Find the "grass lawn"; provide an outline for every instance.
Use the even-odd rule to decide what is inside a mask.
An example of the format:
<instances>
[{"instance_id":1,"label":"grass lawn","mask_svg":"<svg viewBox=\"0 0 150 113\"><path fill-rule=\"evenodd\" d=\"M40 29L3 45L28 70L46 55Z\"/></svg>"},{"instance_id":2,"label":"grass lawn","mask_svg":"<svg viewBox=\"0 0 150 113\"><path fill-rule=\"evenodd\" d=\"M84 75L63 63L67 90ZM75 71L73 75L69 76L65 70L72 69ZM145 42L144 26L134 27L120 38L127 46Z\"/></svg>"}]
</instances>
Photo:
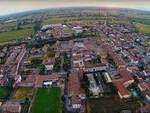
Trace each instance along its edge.
<instances>
[{"instance_id":1,"label":"grass lawn","mask_svg":"<svg viewBox=\"0 0 150 113\"><path fill-rule=\"evenodd\" d=\"M134 23L134 24L138 31L146 34L150 35L150 25L143 24L139 23Z\"/></svg>"},{"instance_id":2,"label":"grass lawn","mask_svg":"<svg viewBox=\"0 0 150 113\"><path fill-rule=\"evenodd\" d=\"M32 108L32 112L30 113L60 113L61 111L61 89L59 88L41 88L43 89L38 89L38 91L36 95L34 103Z\"/></svg>"},{"instance_id":3,"label":"grass lawn","mask_svg":"<svg viewBox=\"0 0 150 113\"><path fill-rule=\"evenodd\" d=\"M20 101L18 100L23 100L27 98L31 100L33 95L33 91L35 91L31 88L21 88L17 89L17 91L13 94L12 98L17 100Z\"/></svg>"},{"instance_id":4,"label":"grass lawn","mask_svg":"<svg viewBox=\"0 0 150 113\"><path fill-rule=\"evenodd\" d=\"M126 110L127 109L131 110L135 110L135 108L138 108L140 106L137 102L125 103L119 101L119 99L114 96L110 96L108 97L103 97L96 99L89 99L89 105L91 110L90 110L91 112L89 113L118 113L122 110Z\"/></svg>"},{"instance_id":5,"label":"grass lawn","mask_svg":"<svg viewBox=\"0 0 150 113\"><path fill-rule=\"evenodd\" d=\"M3 87L0 87L0 99L4 99L8 96L8 92L9 93L7 88Z\"/></svg>"},{"instance_id":6,"label":"grass lawn","mask_svg":"<svg viewBox=\"0 0 150 113\"><path fill-rule=\"evenodd\" d=\"M32 33L33 35L33 29L31 28L27 28L29 29L24 29L11 31L7 32L0 33L0 42L4 42L13 40L27 37L31 35Z\"/></svg>"}]
</instances>

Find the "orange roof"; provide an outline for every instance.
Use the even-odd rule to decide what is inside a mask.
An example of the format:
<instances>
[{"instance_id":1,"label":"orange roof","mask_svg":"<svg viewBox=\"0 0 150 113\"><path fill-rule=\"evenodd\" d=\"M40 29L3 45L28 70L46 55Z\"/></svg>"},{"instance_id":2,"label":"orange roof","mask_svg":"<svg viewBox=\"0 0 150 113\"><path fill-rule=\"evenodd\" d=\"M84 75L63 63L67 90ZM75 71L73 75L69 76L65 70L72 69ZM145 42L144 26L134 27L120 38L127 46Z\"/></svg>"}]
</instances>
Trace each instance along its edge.
<instances>
[{"instance_id":1,"label":"orange roof","mask_svg":"<svg viewBox=\"0 0 150 113\"><path fill-rule=\"evenodd\" d=\"M43 64L51 63L55 63L55 57L51 57L43 60Z\"/></svg>"},{"instance_id":2,"label":"orange roof","mask_svg":"<svg viewBox=\"0 0 150 113\"><path fill-rule=\"evenodd\" d=\"M114 84L117 88L119 92L122 96L129 95L129 94L128 90L124 87L123 82L124 81L121 80L117 81L113 81Z\"/></svg>"},{"instance_id":3,"label":"orange roof","mask_svg":"<svg viewBox=\"0 0 150 113\"><path fill-rule=\"evenodd\" d=\"M72 103L73 104L80 104L81 102L80 98L79 97L81 87L80 86L79 78L77 77L79 77L78 74L74 73L75 74L70 74L69 78L68 89L69 96L70 94L72 98L71 97Z\"/></svg>"},{"instance_id":4,"label":"orange roof","mask_svg":"<svg viewBox=\"0 0 150 113\"><path fill-rule=\"evenodd\" d=\"M78 95L74 95L71 97L72 103L73 104L81 104L81 101Z\"/></svg>"},{"instance_id":5,"label":"orange roof","mask_svg":"<svg viewBox=\"0 0 150 113\"><path fill-rule=\"evenodd\" d=\"M55 74L51 74L53 75L37 75L36 78L35 85L40 87L41 86L43 85L43 81L48 80L59 80L59 75Z\"/></svg>"},{"instance_id":6,"label":"orange roof","mask_svg":"<svg viewBox=\"0 0 150 113\"><path fill-rule=\"evenodd\" d=\"M79 94L80 84L78 76L78 74L70 74L69 78L69 82L68 87L69 85L68 90L70 94L77 94L78 95Z\"/></svg>"},{"instance_id":7,"label":"orange roof","mask_svg":"<svg viewBox=\"0 0 150 113\"><path fill-rule=\"evenodd\" d=\"M118 73L122 76L125 81L133 80L132 75L124 68L119 68L118 71Z\"/></svg>"},{"instance_id":8,"label":"orange roof","mask_svg":"<svg viewBox=\"0 0 150 113\"><path fill-rule=\"evenodd\" d=\"M20 113L21 111L21 107L20 103L16 102L10 102L12 101L8 102L10 101L6 102L2 105L2 113Z\"/></svg>"}]
</instances>

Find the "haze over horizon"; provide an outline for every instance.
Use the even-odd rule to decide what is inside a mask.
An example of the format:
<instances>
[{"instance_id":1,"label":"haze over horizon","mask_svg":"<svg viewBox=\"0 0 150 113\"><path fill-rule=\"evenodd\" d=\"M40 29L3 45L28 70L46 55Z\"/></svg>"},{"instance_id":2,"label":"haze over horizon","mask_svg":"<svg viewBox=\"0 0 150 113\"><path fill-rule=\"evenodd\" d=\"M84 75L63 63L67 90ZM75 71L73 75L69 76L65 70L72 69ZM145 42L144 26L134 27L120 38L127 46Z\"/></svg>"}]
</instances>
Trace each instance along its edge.
<instances>
[{"instance_id":1,"label":"haze over horizon","mask_svg":"<svg viewBox=\"0 0 150 113\"><path fill-rule=\"evenodd\" d=\"M126 8L137 9L150 11L150 1L148 0L75 0L77 1L71 0L0 0L0 16L9 14L21 12L26 11L41 9L49 8L66 7L85 7L89 6L96 7L102 6L100 7L109 7Z\"/></svg>"}]
</instances>

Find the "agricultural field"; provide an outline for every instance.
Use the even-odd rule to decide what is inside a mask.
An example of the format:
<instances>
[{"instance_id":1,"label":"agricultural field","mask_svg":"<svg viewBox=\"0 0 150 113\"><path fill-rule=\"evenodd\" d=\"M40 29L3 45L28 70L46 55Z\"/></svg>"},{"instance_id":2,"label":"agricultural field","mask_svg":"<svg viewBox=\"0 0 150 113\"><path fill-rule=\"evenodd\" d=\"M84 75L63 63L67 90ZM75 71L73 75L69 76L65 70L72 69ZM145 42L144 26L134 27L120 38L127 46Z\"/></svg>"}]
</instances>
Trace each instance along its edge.
<instances>
[{"instance_id":1,"label":"agricultural field","mask_svg":"<svg viewBox=\"0 0 150 113\"><path fill-rule=\"evenodd\" d=\"M50 18L42 22L42 25L51 24L58 24L63 23L68 20L72 21L77 20L77 17L67 17L69 18L63 17L54 17Z\"/></svg>"},{"instance_id":2,"label":"agricultural field","mask_svg":"<svg viewBox=\"0 0 150 113\"><path fill-rule=\"evenodd\" d=\"M62 109L61 100L61 89L59 88L40 88L42 89L38 89L35 99L31 112L32 113L61 113L61 107Z\"/></svg>"},{"instance_id":3,"label":"agricultural field","mask_svg":"<svg viewBox=\"0 0 150 113\"><path fill-rule=\"evenodd\" d=\"M125 103L121 102L120 101L117 97L112 95L112 96L105 97L101 97L97 99L89 99L88 103L89 103L90 110L91 112L89 113L118 113L122 110L131 110L133 111L141 105L137 102L133 102L135 101L129 103Z\"/></svg>"},{"instance_id":4,"label":"agricultural field","mask_svg":"<svg viewBox=\"0 0 150 113\"><path fill-rule=\"evenodd\" d=\"M6 23L0 24L0 31L9 31L13 29L16 29L17 22L13 22L9 23Z\"/></svg>"},{"instance_id":5,"label":"agricultural field","mask_svg":"<svg viewBox=\"0 0 150 113\"><path fill-rule=\"evenodd\" d=\"M57 17L52 17L42 22L42 25L51 24L57 24L64 23L68 21L82 21L80 20L89 21L108 21L114 23L130 24L129 23L129 21L121 20L115 20L115 18L113 17L101 17L87 16L83 15L85 16L81 15L83 16L79 16L65 17L60 17L62 16L59 17L55 16Z\"/></svg>"},{"instance_id":6,"label":"agricultural field","mask_svg":"<svg viewBox=\"0 0 150 113\"><path fill-rule=\"evenodd\" d=\"M0 87L0 100L3 99L4 99L8 96L9 92L7 88L3 87Z\"/></svg>"},{"instance_id":7,"label":"agricultural field","mask_svg":"<svg viewBox=\"0 0 150 113\"><path fill-rule=\"evenodd\" d=\"M132 20L133 22L137 22L138 23L150 25L150 18L145 18L147 17L143 18L145 17L141 18L143 17L133 17Z\"/></svg>"},{"instance_id":8,"label":"agricultural field","mask_svg":"<svg viewBox=\"0 0 150 113\"><path fill-rule=\"evenodd\" d=\"M17 101L24 100L27 98L30 100L32 99L34 90L33 88L20 88L18 89L16 90L18 91L15 91L12 97L14 99L19 100Z\"/></svg>"},{"instance_id":9,"label":"agricultural field","mask_svg":"<svg viewBox=\"0 0 150 113\"><path fill-rule=\"evenodd\" d=\"M144 41L145 45L150 46L150 39L148 40L146 40L145 43Z\"/></svg>"},{"instance_id":10,"label":"agricultural field","mask_svg":"<svg viewBox=\"0 0 150 113\"><path fill-rule=\"evenodd\" d=\"M150 25L143 24L139 23L134 23L135 26L138 31L146 34L150 35Z\"/></svg>"},{"instance_id":11,"label":"agricultural field","mask_svg":"<svg viewBox=\"0 0 150 113\"><path fill-rule=\"evenodd\" d=\"M17 30L6 32L4 32L0 33L0 42L4 42L13 40L27 37L33 34L33 29L32 28L29 28L25 29Z\"/></svg>"}]
</instances>

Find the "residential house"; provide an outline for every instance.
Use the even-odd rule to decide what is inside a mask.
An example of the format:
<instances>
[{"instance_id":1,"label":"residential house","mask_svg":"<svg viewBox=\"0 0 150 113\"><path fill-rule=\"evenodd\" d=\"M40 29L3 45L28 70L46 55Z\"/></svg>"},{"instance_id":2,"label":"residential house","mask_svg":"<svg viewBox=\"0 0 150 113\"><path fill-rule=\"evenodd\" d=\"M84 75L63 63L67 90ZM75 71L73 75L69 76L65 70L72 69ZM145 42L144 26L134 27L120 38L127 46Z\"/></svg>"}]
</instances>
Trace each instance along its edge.
<instances>
[{"instance_id":1,"label":"residential house","mask_svg":"<svg viewBox=\"0 0 150 113\"><path fill-rule=\"evenodd\" d=\"M3 104L2 105L1 110L2 108L2 113L21 113L21 106L19 102L8 101Z\"/></svg>"},{"instance_id":2,"label":"residential house","mask_svg":"<svg viewBox=\"0 0 150 113\"><path fill-rule=\"evenodd\" d=\"M47 74L51 74L53 71L54 66L55 62L55 57L51 57L49 58L45 58L47 59L43 60L43 64L45 65L45 71Z\"/></svg>"},{"instance_id":3,"label":"residential house","mask_svg":"<svg viewBox=\"0 0 150 113\"><path fill-rule=\"evenodd\" d=\"M60 87L63 86L65 79L60 76L61 75L56 74L52 74L50 75L37 75L36 78L35 83L35 87L51 86L56 86Z\"/></svg>"}]
</instances>

